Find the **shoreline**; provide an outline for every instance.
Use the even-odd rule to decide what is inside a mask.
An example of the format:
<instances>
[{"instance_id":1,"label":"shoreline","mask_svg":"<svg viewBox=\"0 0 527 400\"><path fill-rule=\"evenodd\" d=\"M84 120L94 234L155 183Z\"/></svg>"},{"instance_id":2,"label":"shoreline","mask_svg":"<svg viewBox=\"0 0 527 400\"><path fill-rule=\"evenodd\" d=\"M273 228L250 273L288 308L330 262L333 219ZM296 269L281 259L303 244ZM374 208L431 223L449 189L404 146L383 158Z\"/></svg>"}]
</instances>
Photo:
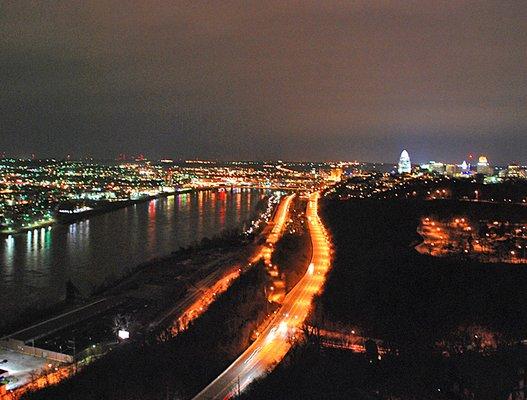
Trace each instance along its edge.
<instances>
[{"instance_id":1,"label":"shoreline","mask_svg":"<svg viewBox=\"0 0 527 400\"><path fill-rule=\"evenodd\" d=\"M166 254L152 258L148 260L127 268L123 271L123 275L114 280L102 283L87 294L81 294L72 299L62 298L57 302L41 308L35 308L20 312L20 319L11 320L5 324L5 326L0 325L0 337L6 335L10 332L24 327L29 324L47 319L61 312L65 312L71 309L83 305L87 302L102 298L107 295L111 295L113 291L118 290L121 285L124 285L138 275L149 269L154 269L162 263L171 261L176 263L189 258L190 256L213 251L222 247L214 244L202 245L200 241L197 245L190 245L187 247L181 247ZM221 233L210 238L213 241L221 236Z\"/></svg>"},{"instance_id":2,"label":"shoreline","mask_svg":"<svg viewBox=\"0 0 527 400\"><path fill-rule=\"evenodd\" d=\"M95 208L78 213L64 214L57 212L55 217L47 221L41 221L33 223L29 226L16 229L6 229L0 230L0 238L15 235L42 228L48 228L54 225L67 225L90 218L90 217L118 210L130 206L155 199L188 192L189 191L181 191L179 192L175 192L161 193L154 196L148 196L140 199L109 202L102 204Z\"/></svg>"},{"instance_id":3,"label":"shoreline","mask_svg":"<svg viewBox=\"0 0 527 400\"><path fill-rule=\"evenodd\" d=\"M129 199L120 201L108 202L104 203L93 209L81 212L82 213L62 214L58 213L54 218L48 221L35 223L30 226L11 230L0 230L0 238L7 238L11 236L16 235L37 229L46 228L50 228L55 225L67 225L88 219L91 217L119 210L127 207L146 202L151 200L175 196L182 194L213 190L218 190L223 188L211 187L205 188L187 188L175 190L174 192L163 192L156 195L148 196L136 200ZM231 189L238 188L236 185L229 187L225 187L222 189ZM250 187L246 189L258 190Z\"/></svg>"},{"instance_id":4,"label":"shoreline","mask_svg":"<svg viewBox=\"0 0 527 400\"><path fill-rule=\"evenodd\" d=\"M105 293L110 292L136 275L161 263L171 260L176 261L197 253L209 251L213 250L218 247L217 241L221 238L223 233L231 231L228 228L211 237L202 237L197 243L191 244L185 247L176 248L165 254L151 258L145 261L135 265L130 265L123 269L123 275L112 281L103 282L89 293L76 298L73 302L81 304L91 299L103 296ZM73 305L67 299L63 298L54 304L49 304L44 307L31 310L29 313L25 310L20 312L20 318L12 319L4 325L0 324L0 333L4 334L8 331L22 327L31 322L44 319L60 311L69 309ZM211 190L211 188L204 189L191 189L184 192L174 193L167 193L162 196L157 196L149 199L165 197L195 191ZM253 218L258 212L258 208L253 209ZM142 199L128 205L136 204L145 200ZM238 231L242 225L232 228ZM75 222L62 222L66 225ZM205 239L209 239L207 243L202 242ZM99 214L105 211L97 210ZM114 211L120 208L115 208L110 211ZM236 239L241 240L241 235Z\"/></svg>"}]
</instances>

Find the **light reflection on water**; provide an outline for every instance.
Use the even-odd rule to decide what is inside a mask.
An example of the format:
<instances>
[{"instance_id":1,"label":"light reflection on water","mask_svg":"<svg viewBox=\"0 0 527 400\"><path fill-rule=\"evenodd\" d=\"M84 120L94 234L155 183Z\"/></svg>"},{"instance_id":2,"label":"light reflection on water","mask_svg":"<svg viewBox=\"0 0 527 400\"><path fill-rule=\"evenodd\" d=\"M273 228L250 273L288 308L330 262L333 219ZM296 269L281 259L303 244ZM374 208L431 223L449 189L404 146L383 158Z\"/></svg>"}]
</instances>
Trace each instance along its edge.
<instances>
[{"instance_id":1,"label":"light reflection on water","mask_svg":"<svg viewBox=\"0 0 527 400\"><path fill-rule=\"evenodd\" d=\"M214 236L224 229L236 226L249 218L263 191L250 190L224 192L206 191L171 196L138 204L119 210L99 215L68 225L56 225L52 229L44 228L0 238L0 301L4 316L37 304L49 304L63 297L66 283L70 278L84 294L108 280L117 278L127 269L158 256L164 255L200 240L201 238Z\"/></svg>"}]
</instances>

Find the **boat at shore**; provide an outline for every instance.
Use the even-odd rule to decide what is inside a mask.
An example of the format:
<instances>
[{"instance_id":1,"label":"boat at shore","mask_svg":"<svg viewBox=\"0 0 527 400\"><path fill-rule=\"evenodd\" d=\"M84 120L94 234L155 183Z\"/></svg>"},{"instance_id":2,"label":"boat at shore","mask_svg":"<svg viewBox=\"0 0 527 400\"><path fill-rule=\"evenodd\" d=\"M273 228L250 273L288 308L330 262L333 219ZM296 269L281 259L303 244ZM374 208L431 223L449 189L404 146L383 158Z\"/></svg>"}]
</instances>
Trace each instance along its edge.
<instances>
[{"instance_id":1,"label":"boat at shore","mask_svg":"<svg viewBox=\"0 0 527 400\"><path fill-rule=\"evenodd\" d=\"M127 199L108 201L84 202L80 203L76 202L66 203L60 204L54 211L52 217L40 219L27 224L19 224L15 226L0 225L0 236L6 236L51 226L57 223L68 224L83 220L93 216L113 211L133 205L159 198L206 189L182 188L178 188L173 191L161 192L154 195L147 195L132 199Z\"/></svg>"}]
</instances>

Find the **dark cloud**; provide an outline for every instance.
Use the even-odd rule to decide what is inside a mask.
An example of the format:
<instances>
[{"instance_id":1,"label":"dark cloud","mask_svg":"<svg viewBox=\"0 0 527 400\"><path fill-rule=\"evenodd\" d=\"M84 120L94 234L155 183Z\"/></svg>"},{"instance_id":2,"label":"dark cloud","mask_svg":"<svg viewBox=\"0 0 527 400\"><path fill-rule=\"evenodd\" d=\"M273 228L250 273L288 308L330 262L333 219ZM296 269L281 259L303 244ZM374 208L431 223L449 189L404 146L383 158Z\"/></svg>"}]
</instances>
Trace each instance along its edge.
<instances>
[{"instance_id":1,"label":"dark cloud","mask_svg":"<svg viewBox=\"0 0 527 400\"><path fill-rule=\"evenodd\" d=\"M4 2L0 7L0 24L3 88L0 94L0 151L46 155L85 154L106 157L121 153L144 152L154 157L183 157L394 160L403 146L419 159L460 159L468 152L485 152L496 162L527 161L522 149L527 145L527 5L526 1L447 1L431 0L409 1L280 1L196 2L110 0L106 1Z\"/></svg>"}]
</instances>

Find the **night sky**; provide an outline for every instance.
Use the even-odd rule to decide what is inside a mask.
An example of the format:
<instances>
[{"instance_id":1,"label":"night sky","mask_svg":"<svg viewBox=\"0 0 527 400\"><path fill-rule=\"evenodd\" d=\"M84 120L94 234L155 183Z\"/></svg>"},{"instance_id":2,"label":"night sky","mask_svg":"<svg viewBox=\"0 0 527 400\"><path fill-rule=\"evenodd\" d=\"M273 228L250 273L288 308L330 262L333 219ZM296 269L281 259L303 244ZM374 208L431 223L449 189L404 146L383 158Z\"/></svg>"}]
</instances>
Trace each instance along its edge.
<instances>
[{"instance_id":1,"label":"night sky","mask_svg":"<svg viewBox=\"0 0 527 400\"><path fill-rule=\"evenodd\" d=\"M150 1L16 1L0 1L1 68L0 111L0 151L11 155L64 156L114 157L119 153L143 153L154 158L283 159L396 161L402 148L407 148L414 160L461 161L469 153L486 153L492 163L527 162L527 0L472 1L454 0L383 1L379 0L349 1Z\"/></svg>"}]
</instances>

